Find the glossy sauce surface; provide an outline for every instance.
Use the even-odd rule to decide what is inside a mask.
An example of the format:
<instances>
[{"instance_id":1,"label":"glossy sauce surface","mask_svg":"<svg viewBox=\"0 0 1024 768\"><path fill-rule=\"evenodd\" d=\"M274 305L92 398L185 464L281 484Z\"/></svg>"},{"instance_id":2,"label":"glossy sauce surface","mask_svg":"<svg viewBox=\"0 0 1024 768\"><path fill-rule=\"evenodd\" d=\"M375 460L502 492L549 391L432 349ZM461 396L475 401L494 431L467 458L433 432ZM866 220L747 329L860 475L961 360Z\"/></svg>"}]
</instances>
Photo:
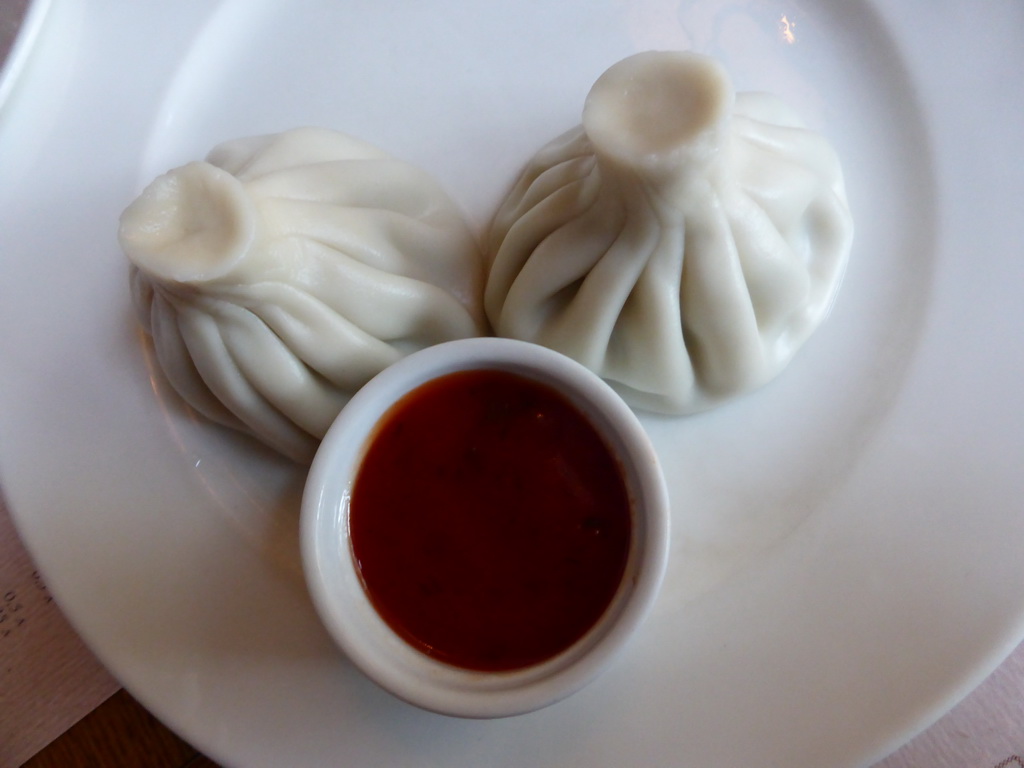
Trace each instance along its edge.
<instances>
[{"instance_id":1,"label":"glossy sauce surface","mask_svg":"<svg viewBox=\"0 0 1024 768\"><path fill-rule=\"evenodd\" d=\"M512 373L486 370L454 373L431 381L407 395L382 419L357 476L350 505L350 529L353 554L371 602L389 625L419 650L453 665L476 670L510 670L542 662L570 646L591 628L607 608L622 579L633 533L630 503L621 466L598 433L577 408L553 388Z\"/></svg>"}]
</instances>

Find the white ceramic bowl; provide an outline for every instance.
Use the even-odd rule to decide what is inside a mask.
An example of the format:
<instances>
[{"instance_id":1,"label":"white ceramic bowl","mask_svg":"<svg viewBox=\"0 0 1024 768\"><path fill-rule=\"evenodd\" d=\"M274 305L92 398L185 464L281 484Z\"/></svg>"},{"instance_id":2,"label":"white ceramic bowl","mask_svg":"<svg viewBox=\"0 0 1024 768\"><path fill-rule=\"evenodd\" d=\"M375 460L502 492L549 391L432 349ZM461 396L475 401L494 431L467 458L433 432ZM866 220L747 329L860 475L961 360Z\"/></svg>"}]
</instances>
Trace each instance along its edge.
<instances>
[{"instance_id":1,"label":"white ceramic bowl","mask_svg":"<svg viewBox=\"0 0 1024 768\"><path fill-rule=\"evenodd\" d=\"M365 674L396 696L422 708L454 716L488 718L515 715L550 705L580 689L604 669L641 623L656 597L666 566L669 536L669 510L667 492L659 462L639 421L616 393L595 375L567 357L534 344L498 338L481 338L445 343L408 356L379 374L353 397L327 433L312 464L302 503L301 545L307 583L320 616L336 642ZM433 659L404 641L380 618L365 592L350 549L348 518L349 494L376 423L400 397L428 381L455 371L492 368L516 373L550 385L563 393L592 421L621 462L632 502L633 534L625 572L618 590L602 617L580 640L555 657L532 667L502 672L483 672L459 668Z\"/></svg>"}]
</instances>

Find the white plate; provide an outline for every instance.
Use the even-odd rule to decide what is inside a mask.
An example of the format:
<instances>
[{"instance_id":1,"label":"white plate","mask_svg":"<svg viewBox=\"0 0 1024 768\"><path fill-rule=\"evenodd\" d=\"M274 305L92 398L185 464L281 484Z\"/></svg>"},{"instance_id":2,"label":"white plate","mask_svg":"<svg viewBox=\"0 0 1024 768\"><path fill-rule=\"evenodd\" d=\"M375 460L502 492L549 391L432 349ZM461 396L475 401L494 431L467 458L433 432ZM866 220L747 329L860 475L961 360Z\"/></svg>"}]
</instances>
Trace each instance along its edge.
<instances>
[{"instance_id":1,"label":"white plate","mask_svg":"<svg viewBox=\"0 0 1024 768\"><path fill-rule=\"evenodd\" d=\"M481 4L460 0L414 3L230 0L212 12L203 0L153 4L66 0L57 4L0 126L0 328L0 471L16 522L64 609L99 656L141 701L213 758L234 765L541 765L848 766L870 763L934 719L992 669L1024 634L1023 419L1019 390L1024 366L1022 225L1024 101L1019 98L1024 7L1014 0L967 5L906 0L877 9L863 1L615 0ZM436 173L481 228L519 167L539 145L578 120L584 94L602 69L636 49L689 47L721 57L741 88L779 92L834 141L844 159L858 230L848 275L833 314L780 379L761 391L704 416L684 420L644 419L672 478L675 538L665 590L648 624L622 659L585 692L539 713L491 723L446 719L403 705L361 678L332 646L312 610L296 566L295 528L300 474L242 439L190 419L149 368L129 307L125 265L115 239L117 215L149 177L235 136L318 123L358 135Z\"/></svg>"}]
</instances>

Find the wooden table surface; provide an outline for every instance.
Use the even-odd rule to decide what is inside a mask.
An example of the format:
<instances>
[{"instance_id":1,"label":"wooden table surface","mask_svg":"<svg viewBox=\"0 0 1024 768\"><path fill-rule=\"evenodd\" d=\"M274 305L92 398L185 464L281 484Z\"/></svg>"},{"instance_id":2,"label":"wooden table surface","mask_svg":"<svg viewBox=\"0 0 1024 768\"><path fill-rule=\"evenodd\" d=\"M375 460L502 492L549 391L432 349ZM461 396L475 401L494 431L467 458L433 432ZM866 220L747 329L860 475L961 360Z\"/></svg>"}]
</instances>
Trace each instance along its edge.
<instances>
[{"instance_id":1,"label":"wooden table surface","mask_svg":"<svg viewBox=\"0 0 1024 768\"><path fill-rule=\"evenodd\" d=\"M23 768L216 768L216 764L170 731L126 692L122 688L105 702L25 764Z\"/></svg>"}]
</instances>

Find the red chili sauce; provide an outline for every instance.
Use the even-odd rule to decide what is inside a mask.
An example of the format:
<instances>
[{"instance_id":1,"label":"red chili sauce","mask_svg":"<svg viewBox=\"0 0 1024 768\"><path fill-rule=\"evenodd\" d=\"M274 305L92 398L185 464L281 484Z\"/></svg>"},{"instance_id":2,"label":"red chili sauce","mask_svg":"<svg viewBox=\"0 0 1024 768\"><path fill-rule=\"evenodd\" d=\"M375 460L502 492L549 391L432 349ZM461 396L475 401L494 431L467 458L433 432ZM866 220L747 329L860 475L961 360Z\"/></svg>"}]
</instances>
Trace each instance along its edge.
<instances>
[{"instance_id":1,"label":"red chili sauce","mask_svg":"<svg viewBox=\"0 0 1024 768\"><path fill-rule=\"evenodd\" d=\"M623 577L632 534L630 503L621 466L594 427L568 399L551 387L509 372L486 370L454 373L431 381L407 395L384 416L358 472L350 504L351 546L368 596L380 615L401 637L426 654L461 668L492 671L518 669L547 660L572 645L596 623L611 601Z\"/></svg>"}]
</instances>

